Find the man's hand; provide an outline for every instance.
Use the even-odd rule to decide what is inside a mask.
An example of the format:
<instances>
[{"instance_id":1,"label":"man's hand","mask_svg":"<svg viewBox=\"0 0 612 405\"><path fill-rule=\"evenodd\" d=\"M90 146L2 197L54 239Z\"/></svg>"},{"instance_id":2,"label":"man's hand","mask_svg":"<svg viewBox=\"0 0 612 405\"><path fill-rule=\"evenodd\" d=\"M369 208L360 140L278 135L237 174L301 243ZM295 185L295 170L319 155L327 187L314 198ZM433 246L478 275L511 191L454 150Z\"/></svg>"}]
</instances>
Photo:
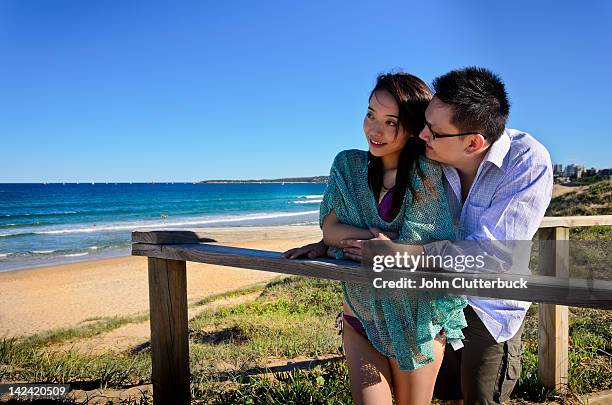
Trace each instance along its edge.
<instances>
[{"instance_id":1,"label":"man's hand","mask_svg":"<svg viewBox=\"0 0 612 405\"><path fill-rule=\"evenodd\" d=\"M364 240L347 239L340 242L344 250L344 257L352 260L361 262L362 258L362 248ZM385 240L390 241L392 237L397 237L397 234L392 232L382 232L380 229L371 227L369 229L373 236L374 237L368 240Z\"/></svg>"},{"instance_id":2,"label":"man's hand","mask_svg":"<svg viewBox=\"0 0 612 405\"><path fill-rule=\"evenodd\" d=\"M318 257L327 256L327 247L322 240L318 242L310 244L300 247L291 249L281 254L282 258L290 259L294 259L299 258L304 256L307 258L312 259Z\"/></svg>"}]
</instances>

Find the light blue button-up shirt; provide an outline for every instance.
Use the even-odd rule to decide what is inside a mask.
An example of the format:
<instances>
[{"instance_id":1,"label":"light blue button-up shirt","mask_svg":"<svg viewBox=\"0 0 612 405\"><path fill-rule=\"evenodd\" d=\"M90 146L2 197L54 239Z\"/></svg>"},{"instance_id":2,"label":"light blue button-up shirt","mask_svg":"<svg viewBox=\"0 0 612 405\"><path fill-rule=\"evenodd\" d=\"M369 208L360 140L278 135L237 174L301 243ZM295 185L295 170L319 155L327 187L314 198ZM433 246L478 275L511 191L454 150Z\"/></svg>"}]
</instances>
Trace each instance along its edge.
<instances>
[{"instance_id":1,"label":"light blue button-up shirt","mask_svg":"<svg viewBox=\"0 0 612 405\"><path fill-rule=\"evenodd\" d=\"M485 241L489 240L510 241L525 241L533 238L539 227L552 196L553 176L551 160L548 152L545 147L529 134L514 129L506 129L503 134L490 148L479 168L466 200L462 203L460 178L455 167L443 166L445 177L445 188L456 231L457 240ZM501 342L508 340L517 333L531 303L522 301L468 297L468 301L496 341ZM460 253L450 240L425 245L425 250L428 255L456 255Z\"/></svg>"}]
</instances>

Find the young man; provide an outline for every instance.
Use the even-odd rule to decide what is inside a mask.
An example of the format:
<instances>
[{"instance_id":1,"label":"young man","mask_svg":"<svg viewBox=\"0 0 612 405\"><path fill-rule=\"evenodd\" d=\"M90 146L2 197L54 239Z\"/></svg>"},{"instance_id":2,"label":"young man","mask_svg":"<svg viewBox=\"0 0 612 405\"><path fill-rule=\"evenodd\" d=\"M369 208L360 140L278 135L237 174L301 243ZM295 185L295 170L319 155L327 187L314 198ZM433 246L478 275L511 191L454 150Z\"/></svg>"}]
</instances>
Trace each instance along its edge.
<instances>
[{"instance_id":1,"label":"young man","mask_svg":"<svg viewBox=\"0 0 612 405\"><path fill-rule=\"evenodd\" d=\"M532 240L551 200L553 180L551 160L547 150L530 135L516 130L504 129L509 111L509 104L504 85L498 77L486 69L467 68L454 71L435 79L433 84L435 95L426 112L426 126L419 136L426 142L426 156L443 164L448 201L457 229L457 239L478 241L487 240L515 241ZM468 327L464 329L466 347L457 351L447 348L436 388L436 394L440 399L455 400L463 399L465 404L482 404L501 403L509 397L520 373L521 338L525 316L530 303L519 301L486 299L468 296L469 304L465 311ZM425 246L426 254L452 254L453 244L436 243Z\"/></svg>"},{"instance_id":2,"label":"young man","mask_svg":"<svg viewBox=\"0 0 612 405\"><path fill-rule=\"evenodd\" d=\"M499 77L485 69L472 67L449 72L433 81L435 95L426 111L426 125L419 137L426 142L426 156L441 163L444 171L446 193L456 229L457 240L485 241L489 240L510 241L531 240L536 232L551 198L553 179L550 157L546 149L530 135L519 131L505 128L509 110L509 103L504 84ZM521 339L525 315L530 303L519 301L468 297L469 306L464 310L468 326L463 330L465 337L463 349L455 350L448 345L437 381L435 396L459 404L499 404L508 398L520 374ZM414 246L410 253L446 256L461 253L450 240L421 246ZM322 254L327 249L319 243L286 252L283 257L292 258L305 254L312 258ZM361 260L361 241L345 241L344 257Z\"/></svg>"}]
</instances>

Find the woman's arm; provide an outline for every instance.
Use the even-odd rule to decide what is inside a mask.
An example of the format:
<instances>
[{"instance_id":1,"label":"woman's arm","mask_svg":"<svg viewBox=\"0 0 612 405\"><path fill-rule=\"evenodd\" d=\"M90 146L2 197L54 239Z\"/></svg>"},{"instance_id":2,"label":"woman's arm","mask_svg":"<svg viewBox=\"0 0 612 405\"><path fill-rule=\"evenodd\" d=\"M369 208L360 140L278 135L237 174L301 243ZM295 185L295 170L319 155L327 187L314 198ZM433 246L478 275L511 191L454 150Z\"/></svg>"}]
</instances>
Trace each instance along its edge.
<instances>
[{"instance_id":1,"label":"woman's arm","mask_svg":"<svg viewBox=\"0 0 612 405\"><path fill-rule=\"evenodd\" d=\"M324 243L329 246L342 247L339 241L346 239L370 239L374 236L368 229L364 229L357 227L340 223L334 210L332 209L323 219L322 230Z\"/></svg>"}]
</instances>

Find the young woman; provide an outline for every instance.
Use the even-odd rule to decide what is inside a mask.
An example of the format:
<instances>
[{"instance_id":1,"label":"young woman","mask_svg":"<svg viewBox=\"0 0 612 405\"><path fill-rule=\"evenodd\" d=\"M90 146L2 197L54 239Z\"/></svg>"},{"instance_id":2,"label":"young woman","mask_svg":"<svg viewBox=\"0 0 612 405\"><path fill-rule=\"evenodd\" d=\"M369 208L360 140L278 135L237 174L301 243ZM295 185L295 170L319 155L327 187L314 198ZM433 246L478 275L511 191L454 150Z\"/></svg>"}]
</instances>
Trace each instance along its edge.
<instances>
[{"instance_id":1,"label":"young woman","mask_svg":"<svg viewBox=\"0 0 612 405\"><path fill-rule=\"evenodd\" d=\"M417 77L404 73L380 75L370 95L363 126L369 151L351 150L343 151L335 158L321 206L320 219L325 244L338 248L338 258L342 258L345 246L348 257L354 254L354 248L342 244L346 239L376 239L381 232L391 239L406 240L435 240L454 239L454 232L444 192L440 166L424 157L424 143L417 137L425 123L424 112L433 95L427 85ZM343 282L343 296L342 333L353 398L357 404L392 404L392 393L397 404L430 404L437 373L441 365L446 339L463 339L461 329L466 325L463 313L465 299L453 296L432 296L427 293L401 289L381 290L365 284ZM293 258L305 252L310 258L318 254L316 244L284 253L284 257Z\"/></svg>"}]
</instances>

